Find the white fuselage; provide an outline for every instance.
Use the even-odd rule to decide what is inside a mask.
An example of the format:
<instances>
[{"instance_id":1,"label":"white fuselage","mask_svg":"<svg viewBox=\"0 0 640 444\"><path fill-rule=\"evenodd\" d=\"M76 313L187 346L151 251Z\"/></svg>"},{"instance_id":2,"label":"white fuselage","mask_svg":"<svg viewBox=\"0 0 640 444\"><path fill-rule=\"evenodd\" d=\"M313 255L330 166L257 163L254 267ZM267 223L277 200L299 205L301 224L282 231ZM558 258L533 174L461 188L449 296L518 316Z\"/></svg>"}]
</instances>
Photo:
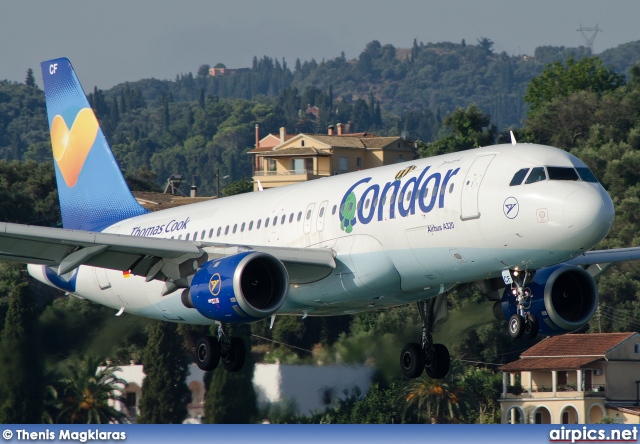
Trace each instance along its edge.
<instances>
[{"instance_id":1,"label":"white fuselage","mask_svg":"<svg viewBox=\"0 0 640 444\"><path fill-rule=\"evenodd\" d=\"M584 167L583 163L565 151L538 145L518 144L488 147L376 168L274 189L246 194L164 210L122 221L104 231L124 235L187 239L202 243L307 248L327 248L335 250L337 267L330 275L316 282L291 285L285 302L277 314L339 315L423 300L447 291L459 284L500 276L503 269L536 269L565 261L590 249L606 236L613 222L613 204L599 183L579 180L543 180L533 183L509 186L517 170L539 167ZM120 271L81 266L77 274L76 295L114 308L149 317L199 324L214 323L194 310L184 307L180 300L180 291L161 297L163 283L136 276L127 277ZM30 266L30 273L47 283L38 267Z\"/></svg>"}]
</instances>

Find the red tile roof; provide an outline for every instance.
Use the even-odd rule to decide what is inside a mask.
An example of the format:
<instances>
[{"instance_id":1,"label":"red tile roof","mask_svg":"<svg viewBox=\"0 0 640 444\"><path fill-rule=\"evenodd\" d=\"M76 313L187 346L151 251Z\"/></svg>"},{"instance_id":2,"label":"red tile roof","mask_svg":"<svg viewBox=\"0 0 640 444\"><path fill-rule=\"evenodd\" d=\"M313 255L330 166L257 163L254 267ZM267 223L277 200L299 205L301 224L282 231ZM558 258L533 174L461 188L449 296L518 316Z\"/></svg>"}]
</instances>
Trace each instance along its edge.
<instances>
[{"instance_id":1,"label":"red tile roof","mask_svg":"<svg viewBox=\"0 0 640 444\"><path fill-rule=\"evenodd\" d=\"M605 333L583 334L568 334L550 337L545 339L521 354L521 358L530 357L556 357L579 356L601 356L614 347L635 334L634 332L626 332L624 333Z\"/></svg>"},{"instance_id":2,"label":"red tile roof","mask_svg":"<svg viewBox=\"0 0 640 444\"><path fill-rule=\"evenodd\" d=\"M500 371L564 370L581 368L604 359L607 352L637 333L628 331L625 333L569 334L551 337L545 339L522 353L520 359L499 367Z\"/></svg>"},{"instance_id":3,"label":"red tile roof","mask_svg":"<svg viewBox=\"0 0 640 444\"><path fill-rule=\"evenodd\" d=\"M522 371L547 370L569 370L578 369L602 360L604 358L594 357L564 357L560 358L528 358L520 359L499 367L499 371L507 371L511 372Z\"/></svg>"}]
</instances>

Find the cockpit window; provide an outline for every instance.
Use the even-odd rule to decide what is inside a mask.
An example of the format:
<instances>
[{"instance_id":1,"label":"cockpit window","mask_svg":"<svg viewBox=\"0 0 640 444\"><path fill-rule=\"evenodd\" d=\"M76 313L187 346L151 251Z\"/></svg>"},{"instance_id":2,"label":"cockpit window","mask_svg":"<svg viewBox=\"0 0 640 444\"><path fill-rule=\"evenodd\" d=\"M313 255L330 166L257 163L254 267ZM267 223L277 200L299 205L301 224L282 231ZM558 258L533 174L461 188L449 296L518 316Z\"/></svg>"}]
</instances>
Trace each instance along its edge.
<instances>
[{"instance_id":1,"label":"cockpit window","mask_svg":"<svg viewBox=\"0 0 640 444\"><path fill-rule=\"evenodd\" d=\"M546 175L544 167L536 167L531 170L531 172L525 182L525 184L529 184L537 182L546 180Z\"/></svg>"},{"instance_id":2,"label":"cockpit window","mask_svg":"<svg viewBox=\"0 0 640 444\"><path fill-rule=\"evenodd\" d=\"M514 186L521 185L529 170L529 168L523 168L516 172L512 179L510 183L510 186Z\"/></svg>"},{"instance_id":3,"label":"cockpit window","mask_svg":"<svg viewBox=\"0 0 640 444\"><path fill-rule=\"evenodd\" d=\"M591 171L588 168L584 167L577 167L576 169L580 177L583 181L588 182L597 183L598 181Z\"/></svg>"},{"instance_id":4,"label":"cockpit window","mask_svg":"<svg viewBox=\"0 0 640 444\"><path fill-rule=\"evenodd\" d=\"M556 180L575 181L579 180L578 175L573 167L553 167L549 166L547 169L550 180Z\"/></svg>"}]
</instances>

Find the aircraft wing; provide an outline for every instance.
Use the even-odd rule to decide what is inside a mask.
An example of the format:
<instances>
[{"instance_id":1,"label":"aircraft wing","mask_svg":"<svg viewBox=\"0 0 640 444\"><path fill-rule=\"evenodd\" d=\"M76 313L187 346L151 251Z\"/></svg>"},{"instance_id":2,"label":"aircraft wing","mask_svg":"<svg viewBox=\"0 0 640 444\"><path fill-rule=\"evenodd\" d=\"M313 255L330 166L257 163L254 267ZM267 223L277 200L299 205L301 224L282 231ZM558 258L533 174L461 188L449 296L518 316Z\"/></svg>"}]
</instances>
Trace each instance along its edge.
<instances>
[{"instance_id":1,"label":"aircraft wing","mask_svg":"<svg viewBox=\"0 0 640 444\"><path fill-rule=\"evenodd\" d=\"M282 261L290 274L290 282L295 283L309 282L313 279L326 276L336 267L333 249L318 249L242 246L169 239L133 236L6 223L0 223L0 260L44 265L58 267L58 275L66 274L81 265L86 265L123 271L127 270L136 275L144 276L149 280L164 276L174 280L184 278L192 274L196 268L206 260L250 250L261 251L272 255Z\"/></svg>"},{"instance_id":2,"label":"aircraft wing","mask_svg":"<svg viewBox=\"0 0 640 444\"><path fill-rule=\"evenodd\" d=\"M640 260L640 247L603 250L589 251L564 263L572 265L581 266L587 270L594 278L615 263L625 261Z\"/></svg>"}]
</instances>

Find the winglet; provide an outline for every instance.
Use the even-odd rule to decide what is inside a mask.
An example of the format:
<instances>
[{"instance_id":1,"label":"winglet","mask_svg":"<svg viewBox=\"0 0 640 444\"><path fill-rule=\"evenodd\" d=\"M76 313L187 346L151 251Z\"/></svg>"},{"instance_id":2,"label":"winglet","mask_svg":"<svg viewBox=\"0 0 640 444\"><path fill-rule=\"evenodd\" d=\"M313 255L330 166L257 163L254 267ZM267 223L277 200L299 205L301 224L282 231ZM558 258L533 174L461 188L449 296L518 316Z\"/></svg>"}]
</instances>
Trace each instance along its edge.
<instances>
[{"instance_id":1,"label":"winglet","mask_svg":"<svg viewBox=\"0 0 640 444\"><path fill-rule=\"evenodd\" d=\"M510 131L510 136L512 145L516 145L517 143L516 139L513 132L514 131Z\"/></svg>"},{"instance_id":2,"label":"winglet","mask_svg":"<svg viewBox=\"0 0 640 444\"><path fill-rule=\"evenodd\" d=\"M138 203L132 195L119 168L92 109L68 58L59 58L41 63L45 95L62 219L64 228L92 231L99 231L121 220L147 213Z\"/></svg>"}]
</instances>

